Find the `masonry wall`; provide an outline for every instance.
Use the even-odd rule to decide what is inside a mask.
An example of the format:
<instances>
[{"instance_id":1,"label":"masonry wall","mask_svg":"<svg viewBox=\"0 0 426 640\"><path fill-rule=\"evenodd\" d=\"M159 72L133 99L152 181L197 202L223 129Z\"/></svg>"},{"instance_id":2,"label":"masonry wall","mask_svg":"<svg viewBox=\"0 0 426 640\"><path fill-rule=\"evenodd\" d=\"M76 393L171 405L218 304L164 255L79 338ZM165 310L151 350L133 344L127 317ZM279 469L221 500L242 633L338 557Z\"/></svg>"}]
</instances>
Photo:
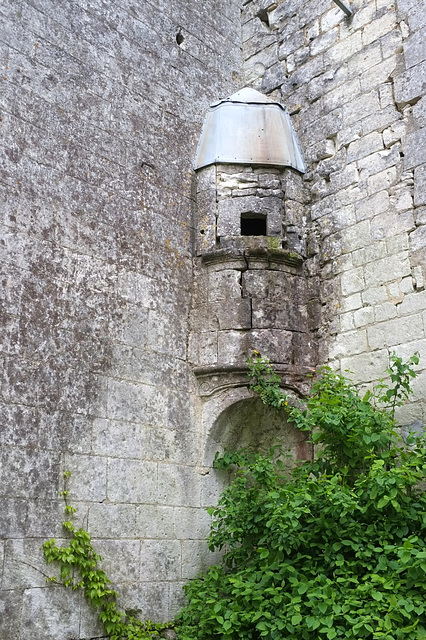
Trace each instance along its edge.
<instances>
[{"instance_id":1,"label":"masonry wall","mask_svg":"<svg viewBox=\"0 0 426 640\"><path fill-rule=\"evenodd\" d=\"M254 88L282 99L292 115L310 169L304 181L310 193L311 231L308 247L311 273L320 276L322 309L320 360L344 372L349 368L356 383L370 385L382 375L393 351L408 358L416 349L421 353L420 374L414 384L415 395L412 403L400 411L401 423L426 422L426 290L426 259L425 174L426 168L425 117L426 42L424 37L426 3L422 0L354 0L346 3L355 13L350 19L330 0L271 2L254 0L245 4L243 15L243 34L246 76Z\"/></svg>"},{"instance_id":2,"label":"masonry wall","mask_svg":"<svg viewBox=\"0 0 426 640\"><path fill-rule=\"evenodd\" d=\"M234 0L208 0L201 3L91 0L5 0L0 7L0 199L1 248L0 545L0 637L8 640L89 638L102 635L94 616L78 594L47 586L40 544L50 536L62 536L63 505L59 498L63 470L71 470L71 500L79 509L78 521L89 529L113 581L123 596L121 604L160 620L172 617L182 598L181 584L206 564L207 515L202 508L213 501L202 484L195 417L194 384L186 356L192 276L192 162L205 110L215 98L234 92L241 68L239 10Z\"/></svg>"},{"instance_id":3,"label":"masonry wall","mask_svg":"<svg viewBox=\"0 0 426 640\"><path fill-rule=\"evenodd\" d=\"M169 0L132 2L125 0L5 0L0 7L0 159L1 229L0 584L0 638L51 640L101 637L102 631L78 594L46 586L40 544L50 536L61 537L62 505L58 498L63 470L72 470L70 490L80 521L90 530L115 585L123 595L122 605L161 620L171 617L181 601L181 584L210 561L204 540L208 525L203 507L216 500L218 484L208 471L215 446L236 440L226 423L247 427L253 414L263 429L271 425L242 382L218 393L211 374L201 392L188 361L189 317L193 289L193 157L207 105L248 84L282 101L289 109L309 168L297 197L285 200L283 223L295 240L302 228L307 286L306 323L313 322L321 360L343 370L352 368L356 382L369 385L381 375L393 350L408 355L417 349L423 354L414 402L399 415L404 424L426 420L425 163L425 0L350 0L355 14L350 21L331 0L206 0L199 4ZM257 442L250 429L242 430L243 441ZM296 354L303 360L303 339ZM194 365L209 364L192 356Z\"/></svg>"}]
</instances>

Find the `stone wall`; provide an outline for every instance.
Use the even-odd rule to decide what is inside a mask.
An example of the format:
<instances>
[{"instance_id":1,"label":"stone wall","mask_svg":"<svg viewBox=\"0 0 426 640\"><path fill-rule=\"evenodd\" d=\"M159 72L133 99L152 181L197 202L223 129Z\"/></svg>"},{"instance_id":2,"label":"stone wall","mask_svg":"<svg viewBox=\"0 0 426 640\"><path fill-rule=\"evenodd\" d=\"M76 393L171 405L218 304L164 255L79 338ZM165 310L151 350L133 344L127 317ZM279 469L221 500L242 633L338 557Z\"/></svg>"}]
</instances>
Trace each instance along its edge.
<instances>
[{"instance_id":1,"label":"stone wall","mask_svg":"<svg viewBox=\"0 0 426 640\"><path fill-rule=\"evenodd\" d=\"M310 193L311 211L311 233L308 245L310 269L320 277L322 310L320 357L342 371L351 370L356 383L369 385L378 379L387 367L389 355L394 351L407 357L417 350L421 353L420 375L414 383L415 401L399 412L404 425L419 420L426 422L426 309L425 124L426 49L424 36L426 2L416 0L354 0L346 3L354 10L351 19L330 0L271 2L254 0L245 4L243 14L243 33L246 79L257 89L281 99L292 115L309 167L305 182Z\"/></svg>"},{"instance_id":2,"label":"stone wall","mask_svg":"<svg viewBox=\"0 0 426 640\"><path fill-rule=\"evenodd\" d=\"M204 114L210 102L235 90L241 65L238 2L231 0L207 0L194 6L189 2L106 0L5 0L0 6L0 141L1 253L0 556L0 637L10 640L61 640L102 636L92 612L77 594L46 586L40 544L50 536L62 536L61 472L71 470L71 500L79 508L79 521L88 527L115 585L123 594L122 606L141 609L145 615L163 619L172 616L181 599L181 584L204 565L207 516L202 507L214 499L205 493L199 468L193 377L186 360L188 319L192 279L192 163Z\"/></svg>"},{"instance_id":3,"label":"stone wall","mask_svg":"<svg viewBox=\"0 0 426 640\"><path fill-rule=\"evenodd\" d=\"M290 314L288 280L302 293L298 321L272 345L294 378L295 362L306 368L323 360L342 370L350 367L358 384L371 384L381 375L393 350L408 355L418 348L423 358L413 403L399 415L404 424L426 420L426 315L425 88L425 0L347 0L355 12L351 20L330 0L205 0L201 3L166 0L131 3L126 0L4 0L0 8L0 171L1 217L0 574L0 637L10 640L66 640L101 637L102 631L79 594L46 586L40 544L50 536L61 537L62 504L58 498L63 470L71 469L71 497L123 599L122 604L160 620L171 617L181 601L181 584L210 561L204 540L208 525L204 507L215 500L222 481L209 470L214 449L228 443L259 443L272 422L247 391L243 369L224 380L215 374L208 340L192 335L208 327L222 345L220 365L241 366L243 354L235 335L253 329L274 336L274 326L262 327L264 307L279 313L275 287ZM209 104L248 84L288 106L310 170L295 188L280 176L282 194L274 194L265 172L256 170L253 188L284 203L280 218L289 256L295 249L304 263L271 265L274 248L255 247L251 267L234 265L228 274L209 258L202 263L192 165L203 117ZM254 196L233 193L224 170L221 194L213 202L228 224L224 199ZM217 300L229 287L240 311L226 318ZM283 425L283 435L300 455L307 455L303 444ZM268 212L274 241L281 231ZM259 265L270 285L259 287ZM242 241L232 237L228 249Z\"/></svg>"}]
</instances>

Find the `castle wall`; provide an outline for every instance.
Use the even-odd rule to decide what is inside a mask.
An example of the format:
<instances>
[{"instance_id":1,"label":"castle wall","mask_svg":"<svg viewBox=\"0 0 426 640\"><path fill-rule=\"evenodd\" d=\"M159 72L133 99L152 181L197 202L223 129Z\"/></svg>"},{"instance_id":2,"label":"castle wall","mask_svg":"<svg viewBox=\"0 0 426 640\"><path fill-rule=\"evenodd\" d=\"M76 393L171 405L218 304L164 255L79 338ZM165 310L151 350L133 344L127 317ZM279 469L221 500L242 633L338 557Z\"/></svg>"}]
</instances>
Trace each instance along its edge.
<instances>
[{"instance_id":1,"label":"castle wall","mask_svg":"<svg viewBox=\"0 0 426 640\"><path fill-rule=\"evenodd\" d=\"M400 410L399 418L403 424L426 420L426 318L425 113L426 50L424 37L426 4L415 0L355 0L345 3L354 10L351 18L329 0L271 2L254 0L245 5L243 13L243 33L246 79L254 88L282 100L292 115L309 168L305 181L310 201L311 231L308 243L308 270L320 277L322 310L320 360L344 372L349 368L356 383L369 385L382 376L392 351L407 357L417 350L421 353L420 374L414 384L414 402Z\"/></svg>"},{"instance_id":2,"label":"castle wall","mask_svg":"<svg viewBox=\"0 0 426 640\"><path fill-rule=\"evenodd\" d=\"M205 492L199 470L193 376L186 359L192 276L192 163L204 113L214 98L234 92L240 69L239 8L234 0L208 0L202 3L92 0L5 0L0 6L0 133L1 255L0 558L0 637L8 640L86 638L103 635L92 613L78 594L46 585L40 544L50 536L62 537L63 504L59 498L63 470L71 470L70 497L79 510L77 521L88 527L107 570L123 598L121 604L158 619L171 618L181 600L181 583L199 570L206 561L207 515L202 508L213 501Z\"/></svg>"},{"instance_id":3,"label":"castle wall","mask_svg":"<svg viewBox=\"0 0 426 640\"><path fill-rule=\"evenodd\" d=\"M382 374L394 349L406 356L419 349L422 358L413 402L399 414L403 424L426 420L426 304L425 97L425 0L347 0L355 14L350 20L331 0L206 0L195 5L184 1L6 0L0 8L0 164L1 224L0 569L0 639L65 640L100 637L102 632L80 595L46 585L40 544L49 536L62 536L62 471L71 470L71 500L79 509L78 519L91 533L125 606L157 619L169 619L181 603L181 584L214 558L206 552L207 515L202 508L215 501L220 483L208 472L214 449L225 442L259 442L249 427L252 412L264 427L269 423L246 389L245 349L256 345L242 336L254 329L286 364L285 376L326 360L339 370L352 369L357 383L368 386ZM281 177L279 225L289 249L302 255L303 264L264 262L269 251L253 253L251 265L228 263L230 274L211 258L202 262L198 214L203 200L208 218L211 189L195 189L192 162L207 105L248 84L288 106L308 165L308 174L292 182L290 169ZM227 193L225 170L222 193L212 199L225 229L234 223L232 198L250 198L267 185L266 173L255 168L254 194ZM274 323L292 323L273 344ZM229 378L214 374L216 367L233 369ZM231 232L226 250L242 246ZM299 291L300 306L294 310L289 297ZM239 177L236 192L247 188L247 176ZM285 302L280 314L276 290ZM202 227L208 242L209 225Z\"/></svg>"}]
</instances>

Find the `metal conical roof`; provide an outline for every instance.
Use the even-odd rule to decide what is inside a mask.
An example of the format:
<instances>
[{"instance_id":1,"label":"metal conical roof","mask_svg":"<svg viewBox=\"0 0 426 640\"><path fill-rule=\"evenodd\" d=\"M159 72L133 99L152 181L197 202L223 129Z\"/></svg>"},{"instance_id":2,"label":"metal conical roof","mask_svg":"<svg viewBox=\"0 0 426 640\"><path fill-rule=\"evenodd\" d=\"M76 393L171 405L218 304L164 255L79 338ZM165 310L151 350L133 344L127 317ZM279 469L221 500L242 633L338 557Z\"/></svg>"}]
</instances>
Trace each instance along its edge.
<instances>
[{"instance_id":1,"label":"metal conical roof","mask_svg":"<svg viewBox=\"0 0 426 640\"><path fill-rule=\"evenodd\" d=\"M212 105L206 115L195 161L195 170L214 163L234 164L246 164L288 166L305 173L306 167L290 117L282 105L253 89L246 87L231 96Z\"/></svg>"}]
</instances>

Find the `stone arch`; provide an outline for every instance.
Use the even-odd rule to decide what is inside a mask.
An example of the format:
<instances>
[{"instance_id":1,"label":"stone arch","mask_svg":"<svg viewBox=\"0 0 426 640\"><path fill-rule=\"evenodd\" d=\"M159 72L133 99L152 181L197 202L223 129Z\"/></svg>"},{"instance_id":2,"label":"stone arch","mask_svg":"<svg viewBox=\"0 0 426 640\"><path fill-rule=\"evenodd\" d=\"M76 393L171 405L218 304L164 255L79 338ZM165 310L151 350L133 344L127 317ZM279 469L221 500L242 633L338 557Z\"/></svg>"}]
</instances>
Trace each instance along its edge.
<instances>
[{"instance_id":1,"label":"stone arch","mask_svg":"<svg viewBox=\"0 0 426 640\"><path fill-rule=\"evenodd\" d=\"M208 401L205 405L203 415L204 428L203 465L210 467L217 451L249 447L257 450L266 449L277 442L281 444L284 450L289 456L289 467L298 459L306 459L311 457L311 449L307 441L307 434L297 430L287 421L285 413L263 404L261 400L250 392L246 386L224 391Z\"/></svg>"}]
</instances>

